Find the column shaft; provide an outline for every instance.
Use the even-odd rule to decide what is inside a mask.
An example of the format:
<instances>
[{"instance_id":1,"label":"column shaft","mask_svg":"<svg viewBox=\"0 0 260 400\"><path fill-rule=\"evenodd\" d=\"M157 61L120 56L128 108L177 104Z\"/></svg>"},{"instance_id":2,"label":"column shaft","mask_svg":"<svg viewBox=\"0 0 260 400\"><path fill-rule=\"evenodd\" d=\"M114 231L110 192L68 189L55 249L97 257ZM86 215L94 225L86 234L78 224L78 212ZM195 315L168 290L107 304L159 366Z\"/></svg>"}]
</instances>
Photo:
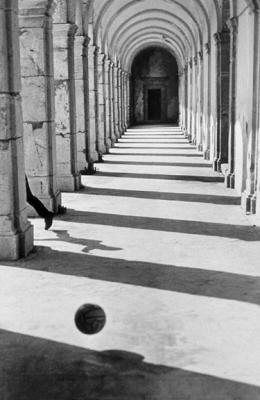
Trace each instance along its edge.
<instances>
[{"instance_id":1,"label":"column shaft","mask_svg":"<svg viewBox=\"0 0 260 400\"><path fill-rule=\"evenodd\" d=\"M25 176L24 159L23 136L23 125L20 93L21 87L18 18L18 2L14 0L11 4L7 6L7 2L0 2L0 46L1 50L0 69L0 158L0 260L15 260L28 254L33 249L33 228L27 220L25 198Z\"/></svg>"},{"instance_id":2,"label":"column shaft","mask_svg":"<svg viewBox=\"0 0 260 400\"><path fill-rule=\"evenodd\" d=\"M54 91L53 54L52 19L47 13L34 15L35 10L22 9L20 13L20 36L21 58L22 89L24 128L25 167L32 191L45 205L49 209L56 212L61 202L60 194L57 185L56 153ZM30 215L36 215L35 211L32 207L28 206Z\"/></svg>"},{"instance_id":3,"label":"column shaft","mask_svg":"<svg viewBox=\"0 0 260 400\"><path fill-rule=\"evenodd\" d=\"M57 152L58 187L63 191L74 191L80 189L80 176L78 171L77 154L76 102L75 95L75 70L74 45L76 26L72 24L66 24L60 23L54 25L54 55L55 103L56 136Z\"/></svg>"}]
</instances>

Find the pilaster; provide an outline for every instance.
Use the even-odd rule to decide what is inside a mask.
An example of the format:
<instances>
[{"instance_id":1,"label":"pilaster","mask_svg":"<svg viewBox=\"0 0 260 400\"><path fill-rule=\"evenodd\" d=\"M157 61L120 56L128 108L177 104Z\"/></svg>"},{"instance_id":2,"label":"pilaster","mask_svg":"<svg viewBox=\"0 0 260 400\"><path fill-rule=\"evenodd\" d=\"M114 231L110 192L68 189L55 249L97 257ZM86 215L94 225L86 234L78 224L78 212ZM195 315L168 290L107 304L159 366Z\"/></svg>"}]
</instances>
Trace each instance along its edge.
<instances>
[{"instance_id":1,"label":"pilaster","mask_svg":"<svg viewBox=\"0 0 260 400\"><path fill-rule=\"evenodd\" d=\"M20 26L20 41L22 88L22 99L24 126L25 167L27 176L30 178L30 183L32 191L42 202L49 209L56 212L61 202L60 192L57 185L56 150L55 125L54 75L53 68L53 28L51 16L44 12L44 10L40 13L35 10L21 9L19 18ZM32 207L28 206L29 214L33 216L37 214Z\"/></svg>"},{"instance_id":2,"label":"pilaster","mask_svg":"<svg viewBox=\"0 0 260 400\"><path fill-rule=\"evenodd\" d=\"M86 156L87 148L87 121L85 102L85 91L86 87L84 69L84 49L86 37L82 35L76 35L74 43L74 57L75 79L75 98L76 120L76 131L77 153L77 165L78 171L82 171L86 169L87 165L87 160Z\"/></svg>"},{"instance_id":3,"label":"pilaster","mask_svg":"<svg viewBox=\"0 0 260 400\"><path fill-rule=\"evenodd\" d=\"M57 155L58 185L60 190L70 192L80 189L80 175L78 171L77 152L77 139L76 116L75 81L75 70L74 47L75 35L77 26L72 24L58 23L53 25L54 45L54 67L55 99L55 113L56 133Z\"/></svg>"},{"instance_id":4,"label":"pilaster","mask_svg":"<svg viewBox=\"0 0 260 400\"><path fill-rule=\"evenodd\" d=\"M1 66L0 74L0 101L1 105L0 120L0 260L15 260L21 257L26 257L33 247L33 228L27 219L25 196L25 176L24 159L23 136L23 126L21 100L20 94L21 88L20 59L18 20L18 1L13 1L10 5L6 6L7 2L1 7L0 18L0 38L1 58L0 62Z\"/></svg>"},{"instance_id":5,"label":"pilaster","mask_svg":"<svg viewBox=\"0 0 260 400\"><path fill-rule=\"evenodd\" d=\"M111 133L110 128L111 130L110 121L111 117L110 96L110 74L111 62L108 57L105 57L104 66L104 89L105 109L105 140L106 152L108 153L110 148L111 148L112 143L111 138Z\"/></svg>"},{"instance_id":6,"label":"pilaster","mask_svg":"<svg viewBox=\"0 0 260 400\"><path fill-rule=\"evenodd\" d=\"M210 57L211 51L211 46L209 41L204 46L204 80L205 84L204 97L204 119L203 123L204 127L203 154L205 160L210 160L210 128L211 106L211 55Z\"/></svg>"},{"instance_id":7,"label":"pilaster","mask_svg":"<svg viewBox=\"0 0 260 400\"><path fill-rule=\"evenodd\" d=\"M229 129L228 162L228 171L225 177L226 186L229 188L235 188L235 134L236 112L236 74L237 66L236 68L237 58L237 43L238 21L238 17L233 17L226 23L230 31L230 75L229 98Z\"/></svg>"},{"instance_id":8,"label":"pilaster","mask_svg":"<svg viewBox=\"0 0 260 400\"><path fill-rule=\"evenodd\" d=\"M113 86L114 100L113 104L114 110L114 132L116 140L117 141L120 136L119 121L119 115L118 88L118 68L115 64L113 70L114 73L113 76Z\"/></svg>"},{"instance_id":9,"label":"pilaster","mask_svg":"<svg viewBox=\"0 0 260 400\"><path fill-rule=\"evenodd\" d=\"M95 59L94 61L96 50L96 46L88 44L87 49L88 57L87 55L88 63L88 72L87 70L88 77L87 81L88 81L87 95L88 115L88 163L91 165L98 160L97 143L97 139L96 116L96 98L95 75Z\"/></svg>"},{"instance_id":10,"label":"pilaster","mask_svg":"<svg viewBox=\"0 0 260 400\"><path fill-rule=\"evenodd\" d=\"M100 162L102 159L102 155L106 153L105 138L105 110L104 87L104 67L105 55L97 50L95 53L95 58L96 58L95 62L96 74L95 73L96 80L95 84L96 88L96 118L97 140L97 149Z\"/></svg>"},{"instance_id":11,"label":"pilaster","mask_svg":"<svg viewBox=\"0 0 260 400\"><path fill-rule=\"evenodd\" d=\"M253 47L254 51L253 56L253 80L254 84L252 96L252 111L251 124L252 128L249 134L247 153L247 167L246 188L242 195L242 206L245 212L249 214L254 214L257 212L260 218L260 206L259 202L260 196L259 184L260 180L260 138L260 37L260 9L259 11L260 1L254 3L253 9L251 10L254 30L254 40Z\"/></svg>"},{"instance_id":12,"label":"pilaster","mask_svg":"<svg viewBox=\"0 0 260 400\"><path fill-rule=\"evenodd\" d=\"M220 172L222 164L226 164L228 161L228 151L229 107L229 84L230 74L229 70L230 48L230 35L229 31L225 30L215 34L214 37L217 50L217 133L215 139L215 152L214 165L214 170Z\"/></svg>"}]
</instances>

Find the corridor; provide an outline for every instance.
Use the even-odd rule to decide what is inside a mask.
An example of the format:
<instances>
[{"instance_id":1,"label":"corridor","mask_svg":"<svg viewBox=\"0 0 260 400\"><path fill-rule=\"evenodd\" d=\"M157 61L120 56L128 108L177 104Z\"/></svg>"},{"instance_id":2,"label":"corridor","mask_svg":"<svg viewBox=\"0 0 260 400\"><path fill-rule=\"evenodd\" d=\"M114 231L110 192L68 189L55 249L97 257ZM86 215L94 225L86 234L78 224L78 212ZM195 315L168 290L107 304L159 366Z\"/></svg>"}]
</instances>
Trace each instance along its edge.
<instances>
[{"instance_id":1,"label":"corridor","mask_svg":"<svg viewBox=\"0 0 260 400\"><path fill-rule=\"evenodd\" d=\"M241 210L240 199L236 192L225 188L222 174L212 171L212 163L205 161L194 145L189 144L179 128L170 125L152 126L147 125L129 129L97 166L97 174L82 176L83 186L79 192L63 193L62 203L67 207L67 214L57 216L50 231L44 231L43 220L31 219L35 232L35 249L27 258L14 262L1 262L0 275L2 284L0 296L1 349L0 374L0 392L9 393L3 400L175 400L260 400L259 360L260 300L260 228L253 227ZM73 321L75 312L82 303L96 303L103 307L107 316L107 325L98 335L86 336L77 331Z\"/></svg>"}]
</instances>

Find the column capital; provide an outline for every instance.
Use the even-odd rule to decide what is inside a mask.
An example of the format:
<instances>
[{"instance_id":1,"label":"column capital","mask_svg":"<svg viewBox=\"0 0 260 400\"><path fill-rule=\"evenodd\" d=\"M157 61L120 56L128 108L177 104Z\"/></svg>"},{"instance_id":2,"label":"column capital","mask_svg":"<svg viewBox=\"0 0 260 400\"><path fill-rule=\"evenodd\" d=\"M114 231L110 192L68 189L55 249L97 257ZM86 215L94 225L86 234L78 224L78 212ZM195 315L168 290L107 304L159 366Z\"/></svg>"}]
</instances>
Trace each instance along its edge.
<instances>
[{"instance_id":1,"label":"column capital","mask_svg":"<svg viewBox=\"0 0 260 400\"><path fill-rule=\"evenodd\" d=\"M206 54L210 54L211 49L210 44L210 42L207 42L207 44L206 42L204 46Z\"/></svg>"},{"instance_id":2,"label":"column capital","mask_svg":"<svg viewBox=\"0 0 260 400\"><path fill-rule=\"evenodd\" d=\"M84 47L88 47L91 40L88 36L84 35Z\"/></svg>"},{"instance_id":3,"label":"column capital","mask_svg":"<svg viewBox=\"0 0 260 400\"><path fill-rule=\"evenodd\" d=\"M198 60L197 56L194 56L193 59L193 65L196 66L198 61Z\"/></svg>"},{"instance_id":4,"label":"column capital","mask_svg":"<svg viewBox=\"0 0 260 400\"><path fill-rule=\"evenodd\" d=\"M216 46L229 43L230 33L230 31L228 30L222 30L224 31L220 31L214 34L214 38Z\"/></svg>"},{"instance_id":5,"label":"column capital","mask_svg":"<svg viewBox=\"0 0 260 400\"><path fill-rule=\"evenodd\" d=\"M237 34L238 30L238 17L234 17L230 18L227 22L227 27L229 28L230 32L232 35Z\"/></svg>"},{"instance_id":6,"label":"column capital","mask_svg":"<svg viewBox=\"0 0 260 400\"><path fill-rule=\"evenodd\" d=\"M98 60L98 64L103 65L105 63L106 55L104 53L100 53L98 50L96 54Z\"/></svg>"},{"instance_id":7,"label":"column capital","mask_svg":"<svg viewBox=\"0 0 260 400\"><path fill-rule=\"evenodd\" d=\"M260 7L260 0L245 0L248 6L250 12L253 13L259 13Z\"/></svg>"},{"instance_id":8,"label":"column capital","mask_svg":"<svg viewBox=\"0 0 260 400\"><path fill-rule=\"evenodd\" d=\"M200 49L202 50L198 51L198 57L201 62L203 59L203 49Z\"/></svg>"}]
</instances>

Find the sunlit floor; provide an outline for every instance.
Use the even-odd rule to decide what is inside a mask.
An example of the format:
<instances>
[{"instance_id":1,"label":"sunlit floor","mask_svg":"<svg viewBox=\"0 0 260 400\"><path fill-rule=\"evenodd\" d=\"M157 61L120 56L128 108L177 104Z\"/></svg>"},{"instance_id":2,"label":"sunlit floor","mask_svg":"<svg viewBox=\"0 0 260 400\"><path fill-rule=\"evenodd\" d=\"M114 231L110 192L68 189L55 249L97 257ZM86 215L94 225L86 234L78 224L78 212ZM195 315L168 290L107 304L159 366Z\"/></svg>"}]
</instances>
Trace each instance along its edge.
<instances>
[{"instance_id":1,"label":"sunlit floor","mask_svg":"<svg viewBox=\"0 0 260 400\"><path fill-rule=\"evenodd\" d=\"M214 172L211 166L184 137L177 127L149 126L130 129L97 167L96 175L82 177L84 187L80 192L63 194L63 205L67 207L67 213L56 218L51 229L45 232L43 220L33 219L36 249L27 259L14 263L2 263L0 270L1 287L0 296L1 357L0 366L0 399L8 400L259 400L260 394L260 229L251 225L239 206L240 199L236 192L225 188L222 175ZM79 332L74 325L74 313L82 303L96 303L103 307L107 316L107 324L99 334L88 336Z\"/></svg>"}]
</instances>

